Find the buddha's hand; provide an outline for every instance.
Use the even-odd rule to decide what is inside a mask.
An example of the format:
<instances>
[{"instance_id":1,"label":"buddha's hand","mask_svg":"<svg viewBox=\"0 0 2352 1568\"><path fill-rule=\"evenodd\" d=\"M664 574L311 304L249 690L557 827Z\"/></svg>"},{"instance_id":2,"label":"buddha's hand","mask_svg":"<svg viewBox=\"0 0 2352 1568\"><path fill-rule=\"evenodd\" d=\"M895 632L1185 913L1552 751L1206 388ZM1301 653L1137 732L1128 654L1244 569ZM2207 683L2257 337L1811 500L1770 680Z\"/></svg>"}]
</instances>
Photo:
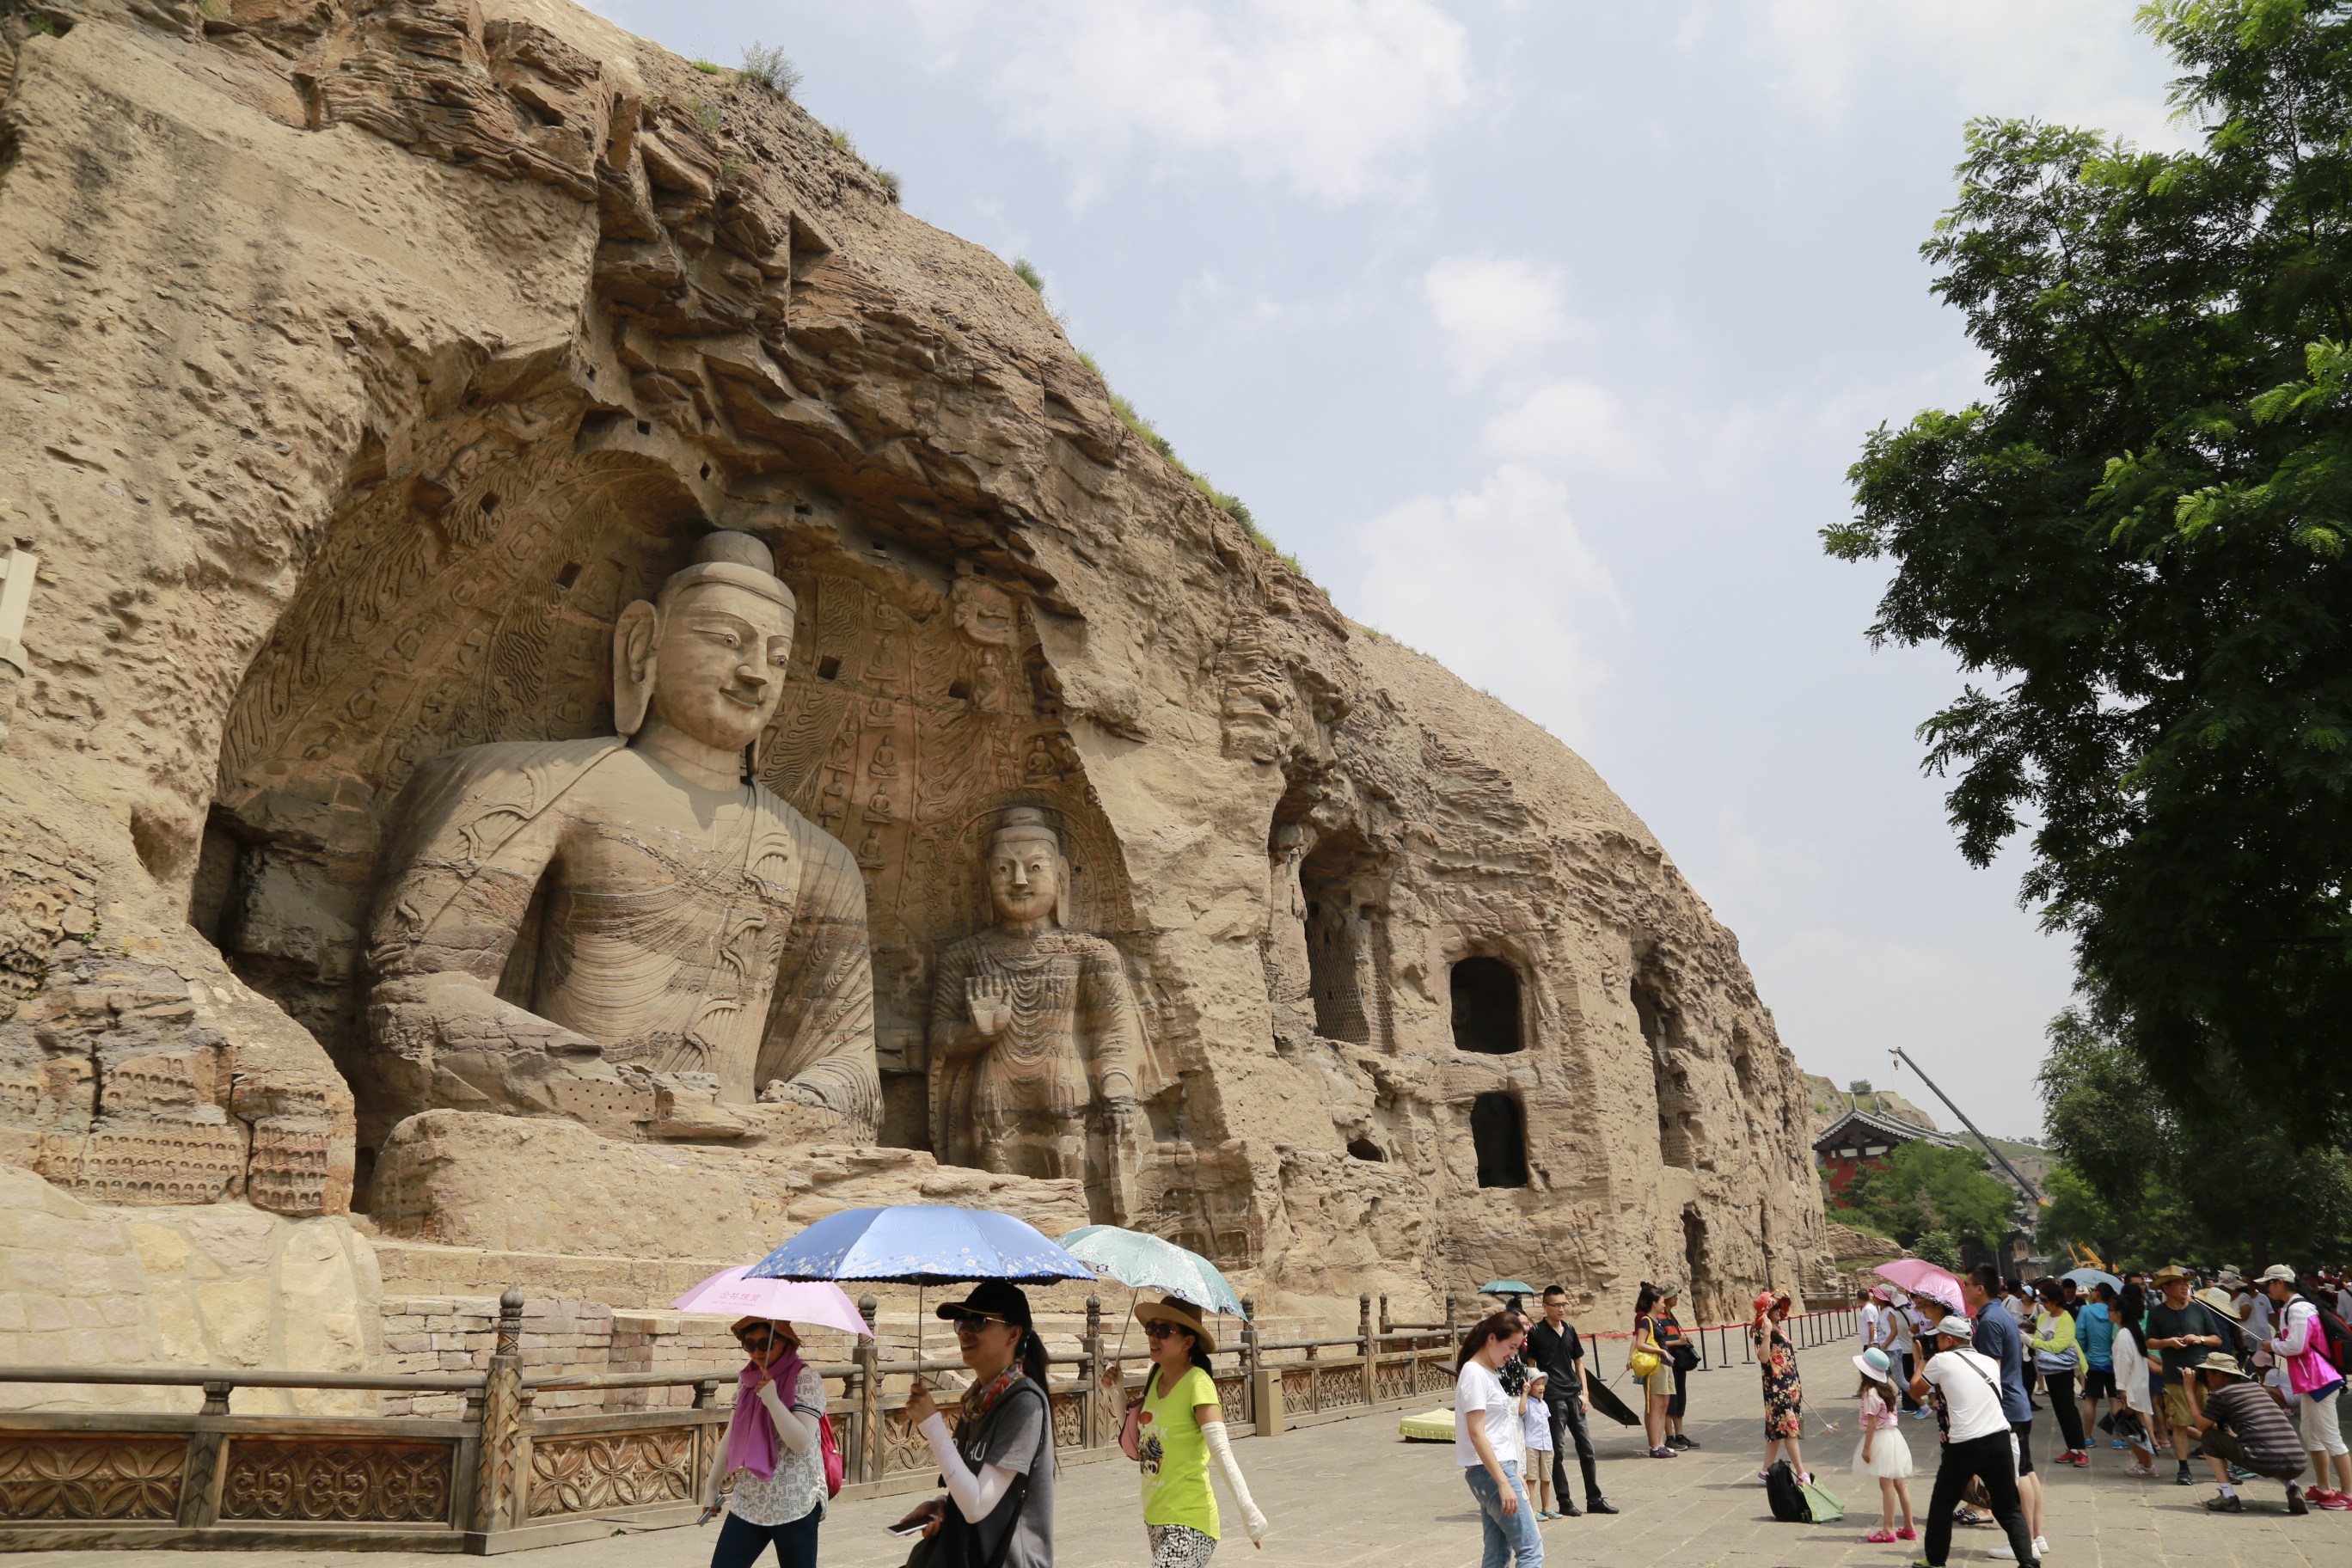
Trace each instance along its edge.
<instances>
[{"instance_id":1,"label":"buddha's hand","mask_svg":"<svg viewBox=\"0 0 2352 1568\"><path fill-rule=\"evenodd\" d=\"M974 1032L984 1037L999 1037L1008 1028L1011 1021L1011 1007L999 981L985 977L974 977L967 981L967 1004Z\"/></svg>"}]
</instances>

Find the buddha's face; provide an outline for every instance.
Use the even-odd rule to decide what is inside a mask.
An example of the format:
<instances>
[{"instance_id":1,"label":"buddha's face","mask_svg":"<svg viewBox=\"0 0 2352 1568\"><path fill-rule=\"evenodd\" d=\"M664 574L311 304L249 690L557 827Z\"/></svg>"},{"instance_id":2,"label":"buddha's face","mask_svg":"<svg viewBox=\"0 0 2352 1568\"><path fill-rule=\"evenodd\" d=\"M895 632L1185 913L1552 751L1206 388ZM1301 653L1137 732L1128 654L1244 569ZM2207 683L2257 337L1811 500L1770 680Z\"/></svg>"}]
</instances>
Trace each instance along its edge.
<instances>
[{"instance_id":1,"label":"buddha's face","mask_svg":"<svg viewBox=\"0 0 2352 1568\"><path fill-rule=\"evenodd\" d=\"M992 846L989 867L992 901L1000 918L1008 921L1034 921L1053 915L1058 895L1061 868L1057 847L1051 839L1034 834L1024 837L999 837Z\"/></svg>"},{"instance_id":2,"label":"buddha's face","mask_svg":"<svg viewBox=\"0 0 2352 1568\"><path fill-rule=\"evenodd\" d=\"M741 749L758 736L777 708L793 636L793 616L786 607L747 589L723 583L704 583L681 593L663 619L655 653L651 713L671 727L708 745L725 750Z\"/></svg>"}]
</instances>

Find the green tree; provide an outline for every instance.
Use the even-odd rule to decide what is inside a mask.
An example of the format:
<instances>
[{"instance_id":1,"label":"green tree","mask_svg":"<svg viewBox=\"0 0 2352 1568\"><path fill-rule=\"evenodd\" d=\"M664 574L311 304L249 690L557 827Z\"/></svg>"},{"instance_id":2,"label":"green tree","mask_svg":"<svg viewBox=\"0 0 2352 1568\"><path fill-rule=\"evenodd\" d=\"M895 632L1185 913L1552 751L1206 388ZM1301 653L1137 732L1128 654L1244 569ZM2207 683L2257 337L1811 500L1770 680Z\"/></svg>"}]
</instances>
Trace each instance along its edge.
<instances>
[{"instance_id":1,"label":"green tree","mask_svg":"<svg viewBox=\"0 0 2352 1568\"><path fill-rule=\"evenodd\" d=\"M2352 1089L2352 566L2344 542L2352 526L2352 4L2345 0L2163 0L2142 10L2142 25L2184 67L2175 101L2203 131L2198 149L2169 154L2025 119L1973 121L1957 200L1923 249L1990 363L1985 400L1874 432L1853 470L1855 516L1823 531L1832 554L1895 563L1870 635L1874 643L1944 644L1970 677L1959 696L1920 727L1929 772L1955 778L1947 803L1964 856L1980 867L2031 822L2032 855L2021 891L2050 930L2069 932L2092 1013L2129 1044L2167 1102L2195 1117L2217 1069L2268 1110L2302 1147L2332 1140Z\"/></svg>"},{"instance_id":2,"label":"green tree","mask_svg":"<svg viewBox=\"0 0 2352 1568\"><path fill-rule=\"evenodd\" d=\"M2016 1194L1986 1173L1983 1159L1970 1150L1910 1142L1896 1149L1883 1166L1862 1165L1827 1212L1832 1216L1893 1237L1914 1249L1920 1237L1938 1230L1952 1237L1973 1237L1989 1247L1996 1246L2009 1228Z\"/></svg>"},{"instance_id":3,"label":"green tree","mask_svg":"<svg viewBox=\"0 0 2352 1568\"><path fill-rule=\"evenodd\" d=\"M2041 1080L2048 1133L2063 1158L2047 1180L2051 1206L2042 1213L2041 1234L2046 1244L2070 1238L2103 1242L2102 1255L2148 1263L2187 1258L2237 1261L2259 1268L2278 1256L2304 1264L2341 1254L2352 1240L2352 1147L2340 1139L2297 1150L2281 1125L2223 1069L2210 1069L2200 1079L2200 1112L2193 1120L2179 1114L2158 1095L2129 1044L2070 1008L2052 1022Z\"/></svg>"}]
</instances>

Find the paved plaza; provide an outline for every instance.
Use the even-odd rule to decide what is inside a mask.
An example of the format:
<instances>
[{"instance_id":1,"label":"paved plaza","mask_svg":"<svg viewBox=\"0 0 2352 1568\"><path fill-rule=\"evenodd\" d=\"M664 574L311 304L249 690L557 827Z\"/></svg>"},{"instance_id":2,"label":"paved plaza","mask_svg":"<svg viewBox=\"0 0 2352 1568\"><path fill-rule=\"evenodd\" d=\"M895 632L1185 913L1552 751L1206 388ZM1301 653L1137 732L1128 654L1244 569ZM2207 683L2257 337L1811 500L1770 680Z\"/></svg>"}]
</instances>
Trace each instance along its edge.
<instances>
[{"instance_id":1,"label":"paved plaza","mask_svg":"<svg viewBox=\"0 0 2352 1568\"><path fill-rule=\"evenodd\" d=\"M1835 1527L1774 1523L1755 1475L1760 1453L1760 1398L1756 1373L1745 1366L1696 1375L1685 1429L1705 1447L1669 1462L1641 1458L1638 1429L1608 1426L1601 1437L1602 1481L1621 1516L1556 1521L1543 1527L1549 1563L1631 1568L1903 1568L1919 1556L1916 1543L1865 1544L1876 1519L1875 1485L1864 1491L1846 1470L1853 1447L1853 1341L1804 1352L1809 1464L1853 1511ZM1234 1448L1276 1531L1258 1553L1236 1532L1219 1550L1220 1563L1354 1568L1468 1568L1479 1561L1478 1522L1448 1446L1402 1441L1392 1415L1342 1422L1239 1443ZM2266 1568L2352 1568L2352 1513L2287 1517L2277 1484L2255 1482L2245 1515L2209 1516L2200 1504L2214 1491L2200 1465L2197 1488L2173 1485L2168 1457L2153 1483L2124 1478L2125 1453L2100 1447L2089 1473L2041 1466L2048 1482L2044 1523L2055 1568L2189 1563ZM1139 1568L1147 1563L1131 1465L1114 1460L1066 1468L1058 1488L1057 1562L1066 1568ZM687 1526L518 1554L517 1568L704 1568L713 1531ZM835 1505L823 1532L822 1563L840 1568L897 1568L908 1547L882 1530L919 1499L913 1495ZM304 1568L350 1557L328 1552L57 1552L28 1555L56 1568L205 1568L231 1558L244 1568ZM1915 1478L1914 1504L1924 1510L1936 1446L1933 1423L1906 1420L1903 1428L1924 1473ZM2000 1532L1989 1527L1956 1531L1950 1563L1988 1563ZM458 1561L446 1555L369 1554L364 1568L426 1568ZM2036 1426L2036 1460L2055 1450L2055 1435Z\"/></svg>"}]
</instances>

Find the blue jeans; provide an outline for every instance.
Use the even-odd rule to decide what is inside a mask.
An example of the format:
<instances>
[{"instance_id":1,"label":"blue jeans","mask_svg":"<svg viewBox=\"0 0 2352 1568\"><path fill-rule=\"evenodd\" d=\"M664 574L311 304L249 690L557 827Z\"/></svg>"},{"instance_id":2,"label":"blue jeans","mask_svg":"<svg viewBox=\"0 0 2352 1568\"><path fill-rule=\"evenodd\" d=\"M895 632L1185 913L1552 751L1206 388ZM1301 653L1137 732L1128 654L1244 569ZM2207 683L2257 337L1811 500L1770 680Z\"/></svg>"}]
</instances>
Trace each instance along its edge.
<instances>
[{"instance_id":1,"label":"blue jeans","mask_svg":"<svg viewBox=\"0 0 2352 1568\"><path fill-rule=\"evenodd\" d=\"M1483 1465L1465 1468L1464 1476L1478 1504L1481 1513L1484 1545L1481 1568L1539 1568L1545 1557L1532 1507L1520 1479L1517 1461L1505 1461L1502 1467L1517 1499L1517 1512L1506 1517L1501 1509L1501 1493L1493 1477Z\"/></svg>"}]
</instances>

